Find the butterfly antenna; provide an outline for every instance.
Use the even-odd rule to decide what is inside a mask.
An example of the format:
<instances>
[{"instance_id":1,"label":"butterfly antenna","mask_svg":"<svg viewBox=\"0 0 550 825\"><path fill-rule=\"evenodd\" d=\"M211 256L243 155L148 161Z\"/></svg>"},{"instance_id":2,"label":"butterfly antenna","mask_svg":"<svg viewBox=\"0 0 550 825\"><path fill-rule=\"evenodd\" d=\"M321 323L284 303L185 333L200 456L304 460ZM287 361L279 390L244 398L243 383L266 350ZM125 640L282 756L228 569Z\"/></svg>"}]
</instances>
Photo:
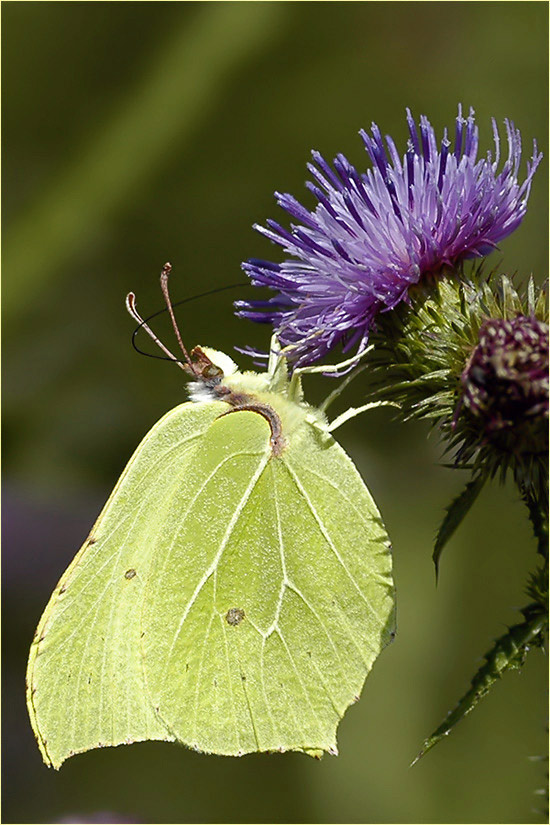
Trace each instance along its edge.
<instances>
[{"instance_id":1,"label":"butterfly antenna","mask_svg":"<svg viewBox=\"0 0 550 825\"><path fill-rule=\"evenodd\" d=\"M177 340L186 361L193 373L197 375L197 368L193 363L183 343L180 331L178 327L168 289L168 280L173 266L167 262L162 269L160 279L161 287Z\"/></svg>"},{"instance_id":2,"label":"butterfly antenna","mask_svg":"<svg viewBox=\"0 0 550 825\"><path fill-rule=\"evenodd\" d=\"M126 298L126 306L128 311L131 316L149 335L152 339L159 347L163 351L183 370L187 373L187 369L173 354L159 339L139 314L136 308L135 297L135 293L129 293Z\"/></svg>"}]
</instances>

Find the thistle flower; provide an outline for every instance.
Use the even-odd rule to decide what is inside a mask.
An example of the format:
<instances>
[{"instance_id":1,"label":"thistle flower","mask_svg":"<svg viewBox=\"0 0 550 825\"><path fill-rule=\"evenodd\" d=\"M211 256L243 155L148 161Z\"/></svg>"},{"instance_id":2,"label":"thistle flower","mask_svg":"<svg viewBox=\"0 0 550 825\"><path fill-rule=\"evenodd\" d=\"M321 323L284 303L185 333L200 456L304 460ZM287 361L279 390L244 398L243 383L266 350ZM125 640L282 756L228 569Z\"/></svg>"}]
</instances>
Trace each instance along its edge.
<instances>
[{"instance_id":1,"label":"thistle flower","mask_svg":"<svg viewBox=\"0 0 550 825\"><path fill-rule=\"evenodd\" d=\"M372 335L374 350L369 356L369 380L373 397L398 404L405 419L426 418L438 425L457 466L471 469L474 475L505 477L509 469L521 490L546 491L548 475L548 309L546 288L537 288L531 278L524 293L520 295L509 278L492 272L485 280L479 271L474 271L470 277L442 278L432 285L421 285L411 292L410 304L398 306L394 312L380 317L377 330Z\"/></svg>"},{"instance_id":2,"label":"thistle flower","mask_svg":"<svg viewBox=\"0 0 550 825\"><path fill-rule=\"evenodd\" d=\"M480 423L488 440L498 443L505 434L513 431L515 451L525 452L531 442L537 443L540 439L539 430L547 430L549 383L548 377L549 357L549 326L534 317L519 315L510 320L490 319L484 321L479 331L479 342L473 351L461 377L463 406L469 415Z\"/></svg>"},{"instance_id":3,"label":"thistle flower","mask_svg":"<svg viewBox=\"0 0 550 825\"><path fill-rule=\"evenodd\" d=\"M485 256L517 227L525 215L532 179L541 158L534 141L533 156L522 184L518 178L521 156L521 135L512 122L505 120L509 155L500 169L500 138L493 119L495 154L478 159L478 131L472 110L465 120L459 105L453 150L445 128L439 149L433 127L424 115L418 127L407 109L409 136L407 151L402 160L391 137L386 136L386 147L378 126L372 123L371 135L360 133L374 168L361 175L341 153L330 166L317 151L312 153L314 162L307 166L316 182L306 184L319 203L311 213L289 194L276 194L277 202L301 224L291 224L291 232L269 219L265 228L255 224L255 228L293 257L280 263L252 259L242 265L254 284L277 290L277 294L267 301L237 302L239 316L272 325L296 366L319 360L338 343L347 351L355 346L363 351L378 314L409 300L409 289L428 275L434 276L468 258Z\"/></svg>"},{"instance_id":4,"label":"thistle flower","mask_svg":"<svg viewBox=\"0 0 550 825\"><path fill-rule=\"evenodd\" d=\"M380 317L377 330L371 335L375 346L369 354L369 375L374 399L397 403L404 419L428 419L439 427L457 469L469 471L469 478L459 495L447 506L436 536L432 555L437 576L443 550L471 508L488 479L498 476L502 482L511 473L528 511L540 555L538 568L531 574L526 588L531 602L521 609L522 620L508 629L490 648L464 696L425 742L415 762L443 738L475 707L507 670L520 669L530 648L546 646L548 626L548 305L546 287L537 288L532 277L520 294L508 277L494 273L482 278L482 266L477 266L469 276L441 278L431 284L421 283L412 291L409 305L403 304Z\"/></svg>"}]
</instances>

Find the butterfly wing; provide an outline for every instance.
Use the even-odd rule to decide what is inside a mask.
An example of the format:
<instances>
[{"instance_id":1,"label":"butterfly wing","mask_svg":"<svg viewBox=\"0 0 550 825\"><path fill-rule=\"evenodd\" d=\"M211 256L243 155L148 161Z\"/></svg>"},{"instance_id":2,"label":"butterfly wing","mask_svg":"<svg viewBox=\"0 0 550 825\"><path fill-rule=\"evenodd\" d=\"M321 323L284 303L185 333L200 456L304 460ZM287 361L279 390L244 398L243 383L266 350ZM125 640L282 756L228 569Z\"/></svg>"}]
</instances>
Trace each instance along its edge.
<instances>
[{"instance_id":1,"label":"butterfly wing","mask_svg":"<svg viewBox=\"0 0 550 825\"><path fill-rule=\"evenodd\" d=\"M59 582L41 619L31 648L27 674L27 695L30 718L45 762L57 768L70 755L96 747L153 739L171 740L173 736L155 714L145 690L141 645L141 617L144 590L156 544L190 459L211 423L227 406L219 403L199 404L186 403L172 410L158 422L141 443L124 471L85 544Z\"/></svg>"},{"instance_id":2,"label":"butterfly wing","mask_svg":"<svg viewBox=\"0 0 550 825\"><path fill-rule=\"evenodd\" d=\"M325 738L322 749L336 752L336 727L348 706L358 699L366 678L381 650L393 639L395 627L395 596L392 575L391 545L379 512L355 465L335 440L315 427L305 429L299 442L290 446L280 467L278 486L281 541L288 581L278 621L280 639L300 676L303 697L308 695L312 735L314 718L321 722Z\"/></svg>"},{"instance_id":3,"label":"butterfly wing","mask_svg":"<svg viewBox=\"0 0 550 825\"><path fill-rule=\"evenodd\" d=\"M394 599L388 538L375 505L350 459L331 436L308 424L278 458L271 455L268 444L269 430L264 418L252 412L236 412L215 421L193 465L193 506L184 513L173 511L162 552L156 552L144 600L143 644L146 679L155 709L176 739L199 750L229 755L275 750L336 751L336 728L347 707L356 700L375 658L392 636Z\"/></svg>"},{"instance_id":4,"label":"butterfly wing","mask_svg":"<svg viewBox=\"0 0 550 825\"><path fill-rule=\"evenodd\" d=\"M242 411L219 417L228 408L220 402L179 406L160 421L137 449L84 547L57 587L40 623L30 656L28 678L30 716L46 762L58 767L69 755L95 747L149 739L176 740L202 751L231 755L271 750L336 751L336 726L349 704L357 698L373 661L390 638L393 627L393 593L388 539L374 503L352 463L330 435L307 423L289 442L282 456L272 456L268 421L253 411Z\"/></svg>"}]
</instances>

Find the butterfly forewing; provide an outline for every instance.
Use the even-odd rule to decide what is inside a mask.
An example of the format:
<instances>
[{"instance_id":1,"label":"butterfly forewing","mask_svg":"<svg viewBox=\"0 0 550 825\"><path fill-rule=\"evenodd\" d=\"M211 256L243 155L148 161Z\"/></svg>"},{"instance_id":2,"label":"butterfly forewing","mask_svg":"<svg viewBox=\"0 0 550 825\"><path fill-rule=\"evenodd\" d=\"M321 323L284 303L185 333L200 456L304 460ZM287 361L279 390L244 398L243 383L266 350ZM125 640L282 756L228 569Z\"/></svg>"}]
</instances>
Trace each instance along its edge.
<instances>
[{"instance_id":1,"label":"butterfly forewing","mask_svg":"<svg viewBox=\"0 0 550 825\"><path fill-rule=\"evenodd\" d=\"M69 755L96 747L150 739L173 739L172 735L158 718L145 690L141 646L141 617L144 591L155 546L197 443L211 422L226 406L218 403L199 405L189 403L173 409L149 432L132 457L85 544L60 581L40 621L30 653L27 679L28 701L31 720L45 761L57 768Z\"/></svg>"}]
</instances>

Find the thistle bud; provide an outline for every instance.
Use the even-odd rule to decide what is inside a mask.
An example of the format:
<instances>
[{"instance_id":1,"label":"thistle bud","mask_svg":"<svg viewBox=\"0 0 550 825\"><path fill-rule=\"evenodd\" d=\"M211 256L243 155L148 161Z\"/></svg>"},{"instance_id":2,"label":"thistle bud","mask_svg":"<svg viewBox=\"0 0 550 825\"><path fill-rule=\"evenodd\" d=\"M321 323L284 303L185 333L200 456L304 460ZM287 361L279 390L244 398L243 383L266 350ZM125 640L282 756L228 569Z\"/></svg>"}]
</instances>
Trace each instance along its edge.
<instances>
[{"instance_id":1,"label":"thistle bud","mask_svg":"<svg viewBox=\"0 0 550 825\"><path fill-rule=\"evenodd\" d=\"M534 317L519 315L509 320L502 318L485 320L479 328L479 341L473 350L461 377L463 407L483 430L485 438L496 446L506 446L509 434L513 434L515 450L519 452L538 452L545 447L540 440L545 438L549 406L548 400L549 334L548 325Z\"/></svg>"}]
</instances>

